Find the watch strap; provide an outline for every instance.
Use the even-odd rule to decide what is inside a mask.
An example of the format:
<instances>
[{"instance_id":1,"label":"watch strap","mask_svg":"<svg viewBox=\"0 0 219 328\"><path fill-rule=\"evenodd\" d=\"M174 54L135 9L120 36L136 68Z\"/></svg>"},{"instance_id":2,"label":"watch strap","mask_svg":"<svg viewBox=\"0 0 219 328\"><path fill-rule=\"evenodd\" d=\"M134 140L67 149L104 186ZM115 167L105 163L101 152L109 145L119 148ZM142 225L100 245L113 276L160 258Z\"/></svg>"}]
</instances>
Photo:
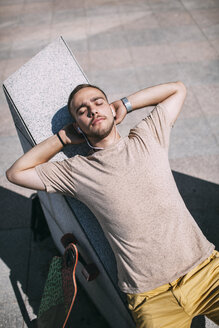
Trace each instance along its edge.
<instances>
[{"instance_id":1,"label":"watch strap","mask_svg":"<svg viewBox=\"0 0 219 328\"><path fill-rule=\"evenodd\" d=\"M124 98L121 98L121 100L126 108L128 114L129 113L133 110L133 109L131 104L127 98L126 97L122 97Z\"/></svg>"}]
</instances>

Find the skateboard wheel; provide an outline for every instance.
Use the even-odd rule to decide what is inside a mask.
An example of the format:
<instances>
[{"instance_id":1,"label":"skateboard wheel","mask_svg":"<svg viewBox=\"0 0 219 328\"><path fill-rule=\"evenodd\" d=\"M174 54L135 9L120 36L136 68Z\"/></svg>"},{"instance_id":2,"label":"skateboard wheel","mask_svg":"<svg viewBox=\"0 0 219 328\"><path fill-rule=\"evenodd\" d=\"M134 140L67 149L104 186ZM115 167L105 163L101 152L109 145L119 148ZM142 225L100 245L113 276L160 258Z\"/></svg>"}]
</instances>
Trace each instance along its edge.
<instances>
[{"instance_id":1,"label":"skateboard wheel","mask_svg":"<svg viewBox=\"0 0 219 328\"><path fill-rule=\"evenodd\" d=\"M76 244L77 242L77 240L72 233L66 233L66 234L62 236L61 241L62 245L66 248L70 243L72 243Z\"/></svg>"}]
</instances>

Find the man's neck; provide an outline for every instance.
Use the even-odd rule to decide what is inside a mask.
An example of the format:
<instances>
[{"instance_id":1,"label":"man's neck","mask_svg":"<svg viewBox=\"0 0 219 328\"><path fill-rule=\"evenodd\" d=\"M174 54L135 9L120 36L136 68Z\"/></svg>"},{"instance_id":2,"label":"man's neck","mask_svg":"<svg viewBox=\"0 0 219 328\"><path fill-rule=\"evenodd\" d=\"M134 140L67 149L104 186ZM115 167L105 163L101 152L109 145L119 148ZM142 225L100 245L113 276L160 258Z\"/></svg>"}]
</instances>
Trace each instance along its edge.
<instances>
[{"instance_id":1,"label":"man's neck","mask_svg":"<svg viewBox=\"0 0 219 328\"><path fill-rule=\"evenodd\" d=\"M111 146L117 142L121 137L118 132L116 126L114 125L109 135L102 139L98 139L90 137L89 136L89 140L92 146L95 147L103 149L107 148Z\"/></svg>"}]
</instances>

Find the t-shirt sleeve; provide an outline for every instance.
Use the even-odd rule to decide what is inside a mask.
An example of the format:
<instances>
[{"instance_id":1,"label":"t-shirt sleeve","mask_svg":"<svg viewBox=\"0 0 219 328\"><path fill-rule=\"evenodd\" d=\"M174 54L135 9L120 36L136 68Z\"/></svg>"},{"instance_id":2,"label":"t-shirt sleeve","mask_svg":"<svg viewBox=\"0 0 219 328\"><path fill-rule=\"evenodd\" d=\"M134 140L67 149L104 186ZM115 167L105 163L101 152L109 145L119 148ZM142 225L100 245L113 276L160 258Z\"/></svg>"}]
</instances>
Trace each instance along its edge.
<instances>
[{"instance_id":1,"label":"t-shirt sleeve","mask_svg":"<svg viewBox=\"0 0 219 328\"><path fill-rule=\"evenodd\" d=\"M45 186L46 191L50 193L58 192L75 197L75 186L73 172L71 163L68 160L49 162L41 164L35 167L35 169L38 175Z\"/></svg>"},{"instance_id":2,"label":"t-shirt sleeve","mask_svg":"<svg viewBox=\"0 0 219 328\"><path fill-rule=\"evenodd\" d=\"M171 130L173 126L168 116L168 112L167 112L165 107L163 104L159 104L148 114L149 115L145 118L133 129L130 132L140 135L141 135L142 138L145 134L146 137L152 136L163 148L168 149L169 145L169 141Z\"/></svg>"}]
</instances>

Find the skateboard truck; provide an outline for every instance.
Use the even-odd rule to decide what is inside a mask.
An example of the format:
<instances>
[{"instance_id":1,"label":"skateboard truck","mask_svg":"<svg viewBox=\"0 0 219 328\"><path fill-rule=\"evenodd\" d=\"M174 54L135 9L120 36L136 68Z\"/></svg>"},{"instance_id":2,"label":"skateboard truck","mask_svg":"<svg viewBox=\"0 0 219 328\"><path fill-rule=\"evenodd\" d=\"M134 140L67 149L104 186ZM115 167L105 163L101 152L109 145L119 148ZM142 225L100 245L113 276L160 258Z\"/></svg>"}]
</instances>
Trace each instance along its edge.
<instances>
[{"instance_id":1,"label":"skateboard truck","mask_svg":"<svg viewBox=\"0 0 219 328\"><path fill-rule=\"evenodd\" d=\"M96 279L97 275L98 277L99 271L97 267L94 263L87 263L79 251L78 261L82 264L83 267L81 272L87 281L91 281L95 279ZM68 233L64 235L63 236L61 239L62 244L65 248L70 244L68 243L78 244L78 242L74 235L72 233ZM68 259L69 263L71 263L71 259L69 257ZM71 255L74 256L74 254Z\"/></svg>"}]
</instances>

